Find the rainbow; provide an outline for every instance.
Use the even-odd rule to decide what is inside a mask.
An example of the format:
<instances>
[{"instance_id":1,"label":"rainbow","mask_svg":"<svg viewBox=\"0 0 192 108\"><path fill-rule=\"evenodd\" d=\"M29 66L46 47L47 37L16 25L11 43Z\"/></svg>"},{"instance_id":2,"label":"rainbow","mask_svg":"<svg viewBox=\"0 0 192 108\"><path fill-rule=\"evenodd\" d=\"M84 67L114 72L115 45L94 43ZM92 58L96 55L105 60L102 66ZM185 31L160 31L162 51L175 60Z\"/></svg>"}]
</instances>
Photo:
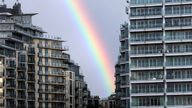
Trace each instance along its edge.
<instances>
[{"instance_id":1,"label":"rainbow","mask_svg":"<svg viewBox=\"0 0 192 108\"><path fill-rule=\"evenodd\" d=\"M100 35L94 27L95 27L92 22L88 16L87 12L85 10L79 0L64 0L67 7L75 21L78 28L81 33L81 34L86 42L86 43L89 48L90 52L95 60L96 64L98 64L98 67L102 77L105 83L105 87L107 92L108 92L108 95L114 92L115 87L114 82L115 82L114 75L114 66L110 64L112 63L109 58L110 56L106 53L105 46L101 40Z\"/></svg>"}]
</instances>

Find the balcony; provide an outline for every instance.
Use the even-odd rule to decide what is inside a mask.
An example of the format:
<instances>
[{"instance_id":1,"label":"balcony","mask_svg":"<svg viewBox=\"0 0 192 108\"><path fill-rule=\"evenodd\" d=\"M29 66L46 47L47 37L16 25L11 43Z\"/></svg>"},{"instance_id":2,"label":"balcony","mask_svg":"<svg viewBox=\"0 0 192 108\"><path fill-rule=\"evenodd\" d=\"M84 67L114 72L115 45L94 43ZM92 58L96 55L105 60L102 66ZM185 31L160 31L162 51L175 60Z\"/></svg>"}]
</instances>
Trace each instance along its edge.
<instances>
[{"instance_id":1,"label":"balcony","mask_svg":"<svg viewBox=\"0 0 192 108\"><path fill-rule=\"evenodd\" d=\"M128 90L127 92L125 91L124 91L119 94L121 98L121 100L126 100L130 99L130 95Z\"/></svg>"},{"instance_id":2,"label":"balcony","mask_svg":"<svg viewBox=\"0 0 192 108\"><path fill-rule=\"evenodd\" d=\"M163 96L164 94L164 88L155 88L157 89L151 88L146 89L142 88L144 89L132 89L131 97L132 96L136 97L145 96Z\"/></svg>"},{"instance_id":3,"label":"balcony","mask_svg":"<svg viewBox=\"0 0 192 108\"><path fill-rule=\"evenodd\" d=\"M120 35L119 37L119 40L122 41L128 40L128 34L124 35ZM128 31L127 30L127 32L128 32Z\"/></svg>"},{"instance_id":4,"label":"balcony","mask_svg":"<svg viewBox=\"0 0 192 108\"><path fill-rule=\"evenodd\" d=\"M17 99L18 97L19 101L21 98L21 100L25 100L26 98L26 96L24 95L18 95Z\"/></svg>"},{"instance_id":5,"label":"balcony","mask_svg":"<svg viewBox=\"0 0 192 108\"><path fill-rule=\"evenodd\" d=\"M28 60L28 64L35 64L35 60Z\"/></svg>"},{"instance_id":6,"label":"balcony","mask_svg":"<svg viewBox=\"0 0 192 108\"><path fill-rule=\"evenodd\" d=\"M31 86L28 86L28 92L35 92L35 85ZM28 83L28 85L29 85L29 84Z\"/></svg>"},{"instance_id":7,"label":"balcony","mask_svg":"<svg viewBox=\"0 0 192 108\"><path fill-rule=\"evenodd\" d=\"M131 70L133 71L136 70L134 71L139 70L162 70L163 68L163 66L153 66L149 67L131 67Z\"/></svg>"},{"instance_id":8,"label":"balcony","mask_svg":"<svg viewBox=\"0 0 192 108\"><path fill-rule=\"evenodd\" d=\"M52 102L57 102L62 103L60 102L65 103L67 101L63 98L39 98L39 101L42 102L49 102L54 103Z\"/></svg>"},{"instance_id":9,"label":"balcony","mask_svg":"<svg viewBox=\"0 0 192 108\"><path fill-rule=\"evenodd\" d=\"M15 62L10 63L12 62L8 63L6 66L6 69L15 69L16 67L16 66Z\"/></svg>"},{"instance_id":10,"label":"balcony","mask_svg":"<svg viewBox=\"0 0 192 108\"><path fill-rule=\"evenodd\" d=\"M26 86L24 85L18 85L17 88L21 90L25 90L26 88Z\"/></svg>"},{"instance_id":11,"label":"balcony","mask_svg":"<svg viewBox=\"0 0 192 108\"><path fill-rule=\"evenodd\" d=\"M26 71L26 65L24 66L18 66L17 70L20 71Z\"/></svg>"},{"instance_id":12,"label":"balcony","mask_svg":"<svg viewBox=\"0 0 192 108\"><path fill-rule=\"evenodd\" d=\"M65 75L64 71L54 71L56 72L52 71L48 71L44 73L42 72L44 71L39 71L40 76L41 75L54 76L65 76Z\"/></svg>"},{"instance_id":13,"label":"balcony","mask_svg":"<svg viewBox=\"0 0 192 108\"><path fill-rule=\"evenodd\" d=\"M16 75L14 73L7 73L6 77L7 75L7 78L14 78L12 79L16 78Z\"/></svg>"},{"instance_id":14,"label":"balcony","mask_svg":"<svg viewBox=\"0 0 192 108\"><path fill-rule=\"evenodd\" d=\"M36 53L35 54L35 49L33 48L29 48L28 53L28 55L35 55Z\"/></svg>"},{"instance_id":15,"label":"balcony","mask_svg":"<svg viewBox=\"0 0 192 108\"><path fill-rule=\"evenodd\" d=\"M15 83L8 83L7 82L6 87L9 88L15 89L16 85Z\"/></svg>"},{"instance_id":16,"label":"balcony","mask_svg":"<svg viewBox=\"0 0 192 108\"><path fill-rule=\"evenodd\" d=\"M121 87L121 88L125 88L129 87L129 82L127 81L120 81Z\"/></svg>"},{"instance_id":17,"label":"balcony","mask_svg":"<svg viewBox=\"0 0 192 108\"><path fill-rule=\"evenodd\" d=\"M31 73L35 73L35 68L28 68L28 72Z\"/></svg>"},{"instance_id":18,"label":"balcony","mask_svg":"<svg viewBox=\"0 0 192 108\"><path fill-rule=\"evenodd\" d=\"M171 96L174 95L179 95L177 96L181 95L182 96L187 95L191 95L192 93L192 91L177 91L171 90L175 92L167 92L167 95Z\"/></svg>"},{"instance_id":19,"label":"balcony","mask_svg":"<svg viewBox=\"0 0 192 108\"><path fill-rule=\"evenodd\" d=\"M61 46L51 45L47 45L43 44L45 45L41 44L39 44L37 45L41 48L51 49L56 50L67 51L69 48L65 46L66 47Z\"/></svg>"},{"instance_id":20,"label":"balcony","mask_svg":"<svg viewBox=\"0 0 192 108\"><path fill-rule=\"evenodd\" d=\"M58 63L45 63L39 62L39 64L40 66L51 67L64 68L68 68L69 67L68 64Z\"/></svg>"},{"instance_id":21,"label":"balcony","mask_svg":"<svg viewBox=\"0 0 192 108\"><path fill-rule=\"evenodd\" d=\"M39 92L45 93L49 93L60 94L65 94L67 92L63 89L39 89Z\"/></svg>"},{"instance_id":22,"label":"balcony","mask_svg":"<svg viewBox=\"0 0 192 108\"><path fill-rule=\"evenodd\" d=\"M159 53L152 53L138 54L131 54L130 56L131 58L135 58L148 57L159 57L163 56L162 51L159 51Z\"/></svg>"},{"instance_id":23,"label":"balcony","mask_svg":"<svg viewBox=\"0 0 192 108\"><path fill-rule=\"evenodd\" d=\"M6 108L16 108L16 104L7 104Z\"/></svg>"},{"instance_id":24,"label":"balcony","mask_svg":"<svg viewBox=\"0 0 192 108\"><path fill-rule=\"evenodd\" d=\"M143 1L139 0L141 1L136 0L132 0L134 1L131 1L130 5L131 3L130 7L132 8L133 7L149 7L154 6L152 7L157 6L162 6L162 1L161 0L157 0L152 2L150 0L148 1L149 0Z\"/></svg>"},{"instance_id":25,"label":"balcony","mask_svg":"<svg viewBox=\"0 0 192 108\"><path fill-rule=\"evenodd\" d=\"M12 94L8 93L6 95L7 98L16 98L16 94Z\"/></svg>"},{"instance_id":26,"label":"balcony","mask_svg":"<svg viewBox=\"0 0 192 108\"><path fill-rule=\"evenodd\" d=\"M39 55L38 53L39 57L49 58L56 59L61 59L68 60L69 58L69 56L61 54L55 55L57 54L45 54L39 53Z\"/></svg>"},{"instance_id":27,"label":"balcony","mask_svg":"<svg viewBox=\"0 0 192 108\"><path fill-rule=\"evenodd\" d=\"M39 80L39 83L46 84L61 85L65 85L65 81L64 80L62 81L58 81L54 80L56 81L46 80L48 81Z\"/></svg>"},{"instance_id":28,"label":"balcony","mask_svg":"<svg viewBox=\"0 0 192 108\"><path fill-rule=\"evenodd\" d=\"M35 101L35 96L28 96L28 101Z\"/></svg>"},{"instance_id":29,"label":"balcony","mask_svg":"<svg viewBox=\"0 0 192 108\"><path fill-rule=\"evenodd\" d=\"M186 4L187 5L192 3L192 1L190 0L167 0L165 4L166 5L172 5L170 6L175 5L182 5L180 4L185 5Z\"/></svg>"},{"instance_id":30,"label":"balcony","mask_svg":"<svg viewBox=\"0 0 192 108\"><path fill-rule=\"evenodd\" d=\"M18 75L17 79L20 80L26 80L26 76L24 75Z\"/></svg>"},{"instance_id":31,"label":"balcony","mask_svg":"<svg viewBox=\"0 0 192 108\"><path fill-rule=\"evenodd\" d=\"M192 65L171 65L173 66L169 65L165 67L167 68L165 69L191 69L192 67Z\"/></svg>"},{"instance_id":32,"label":"balcony","mask_svg":"<svg viewBox=\"0 0 192 108\"><path fill-rule=\"evenodd\" d=\"M120 64L125 64L129 63L129 59L125 57L121 57L119 60Z\"/></svg>"},{"instance_id":33,"label":"balcony","mask_svg":"<svg viewBox=\"0 0 192 108\"><path fill-rule=\"evenodd\" d=\"M29 77L28 75L28 81L33 82L35 82L35 77Z\"/></svg>"},{"instance_id":34,"label":"balcony","mask_svg":"<svg viewBox=\"0 0 192 108\"><path fill-rule=\"evenodd\" d=\"M122 46L118 49L120 49L120 52L124 52L128 51L128 45L126 46Z\"/></svg>"},{"instance_id":35,"label":"balcony","mask_svg":"<svg viewBox=\"0 0 192 108\"><path fill-rule=\"evenodd\" d=\"M134 33L138 32L153 31L154 32L158 31L162 31L163 24L162 26L163 22L162 19L146 19L148 20L144 19L146 20L138 20L140 21L135 20L131 20L131 26L130 31L131 33L136 32ZM145 24L140 24L140 23L144 23Z\"/></svg>"}]
</instances>

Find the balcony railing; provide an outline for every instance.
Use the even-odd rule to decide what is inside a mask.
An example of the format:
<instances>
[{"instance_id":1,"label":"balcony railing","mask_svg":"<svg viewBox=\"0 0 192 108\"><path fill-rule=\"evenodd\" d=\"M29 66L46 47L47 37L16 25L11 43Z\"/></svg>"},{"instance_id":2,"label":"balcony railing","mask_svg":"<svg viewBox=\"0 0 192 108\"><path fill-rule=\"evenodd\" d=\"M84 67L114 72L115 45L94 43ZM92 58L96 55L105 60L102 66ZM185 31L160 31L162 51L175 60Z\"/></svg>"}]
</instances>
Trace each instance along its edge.
<instances>
[{"instance_id":1,"label":"balcony railing","mask_svg":"<svg viewBox=\"0 0 192 108\"><path fill-rule=\"evenodd\" d=\"M44 66L51 67L55 67L68 68L68 64L56 63L45 63L39 62L39 65Z\"/></svg>"},{"instance_id":2,"label":"balcony railing","mask_svg":"<svg viewBox=\"0 0 192 108\"><path fill-rule=\"evenodd\" d=\"M39 89L39 92L43 92L56 93L65 93L65 90L63 89Z\"/></svg>"},{"instance_id":3,"label":"balcony railing","mask_svg":"<svg viewBox=\"0 0 192 108\"><path fill-rule=\"evenodd\" d=\"M7 74L7 77L10 78L15 78L17 76L14 74Z\"/></svg>"},{"instance_id":4,"label":"balcony railing","mask_svg":"<svg viewBox=\"0 0 192 108\"><path fill-rule=\"evenodd\" d=\"M39 83L50 84L60 84L64 85L65 83L64 79L63 81L56 81L46 80L48 81L39 80Z\"/></svg>"},{"instance_id":5,"label":"balcony railing","mask_svg":"<svg viewBox=\"0 0 192 108\"><path fill-rule=\"evenodd\" d=\"M27 97L24 95L18 95L18 98L21 99L25 99Z\"/></svg>"},{"instance_id":6,"label":"balcony railing","mask_svg":"<svg viewBox=\"0 0 192 108\"><path fill-rule=\"evenodd\" d=\"M57 55L59 54L55 55L57 54L45 54L39 53L39 57L45 57L59 59L69 59L69 56L61 54Z\"/></svg>"},{"instance_id":7,"label":"balcony railing","mask_svg":"<svg viewBox=\"0 0 192 108\"><path fill-rule=\"evenodd\" d=\"M129 85L129 82L127 81L120 81L120 82L122 86Z\"/></svg>"},{"instance_id":8,"label":"balcony railing","mask_svg":"<svg viewBox=\"0 0 192 108\"><path fill-rule=\"evenodd\" d=\"M62 76L66 74L62 71L46 71L44 74L43 71L39 71L39 74L44 75L55 75Z\"/></svg>"},{"instance_id":9,"label":"balcony railing","mask_svg":"<svg viewBox=\"0 0 192 108\"><path fill-rule=\"evenodd\" d=\"M140 89L134 89L133 88L132 93L138 94L142 94L140 93L145 94L149 94L153 93L151 94L156 93L164 93L164 88L159 88L155 89L147 88L149 89L144 90L146 89L141 90L143 89L138 90Z\"/></svg>"},{"instance_id":10,"label":"balcony railing","mask_svg":"<svg viewBox=\"0 0 192 108\"><path fill-rule=\"evenodd\" d=\"M16 96L16 94L10 94L8 93L7 92L6 97L11 98L15 98Z\"/></svg>"},{"instance_id":11,"label":"balcony railing","mask_svg":"<svg viewBox=\"0 0 192 108\"><path fill-rule=\"evenodd\" d=\"M40 101L44 101L55 102L59 102L57 101L65 103L65 98L39 98Z\"/></svg>"},{"instance_id":12,"label":"balcony railing","mask_svg":"<svg viewBox=\"0 0 192 108\"><path fill-rule=\"evenodd\" d=\"M35 96L28 96L28 100L35 100Z\"/></svg>"},{"instance_id":13,"label":"balcony railing","mask_svg":"<svg viewBox=\"0 0 192 108\"><path fill-rule=\"evenodd\" d=\"M21 76L19 74L17 79L22 80L26 80L26 77L25 76Z\"/></svg>"},{"instance_id":14,"label":"balcony railing","mask_svg":"<svg viewBox=\"0 0 192 108\"><path fill-rule=\"evenodd\" d=\"M28 81L35 81L35 77L28 77Z\"/></svg>"},{"instance_id":15,"label":"balcony railing","mask_svg":"<svg viewBox=\"0 0 192 108\"><path fill-rule=\"evenodd\" d=\"M38 44L39 47L44 48L53 49L58 50L62 50L67 51L69 48L66 46L61 46L51 45L47 45L43 44L45 45L41 44Z\"/></svg>"},{"instance_id":16,"label":"balcony railing","mask_svg":"<svg viewBox=\"0 0 192 108\"><path fill-rule=\"evenodd\" d=\"M15 88L16 86L16 84L12 84L8 83L7 82L6 87L10 87Z\"/></svg>"},{"instance_id":17,"label":"balcony railing","mask_svg":"<svg viewBox=\"0 0 192 108\"><path fill-rule=\"evenodd\" d=\"M30 91L35 91L35 86L29 86L28 89Z\"/></svg>"},{"instance_id":18,"label":"balcony railing","mask_svg":"<svg viewBox=\"0 0 192 108\"><path fill-rule=\"evenodd\" d=\"M26 89L26 86L20 85L16 87L19 89Z\"/></svg>"}]
</instances>

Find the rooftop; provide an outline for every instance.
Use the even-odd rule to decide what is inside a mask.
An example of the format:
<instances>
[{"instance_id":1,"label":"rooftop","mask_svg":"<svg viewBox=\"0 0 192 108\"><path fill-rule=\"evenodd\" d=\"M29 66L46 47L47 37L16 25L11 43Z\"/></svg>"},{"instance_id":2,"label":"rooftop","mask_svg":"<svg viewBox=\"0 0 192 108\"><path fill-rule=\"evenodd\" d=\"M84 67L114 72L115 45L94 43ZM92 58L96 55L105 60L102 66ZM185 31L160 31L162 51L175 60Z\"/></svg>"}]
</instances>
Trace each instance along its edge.
<instances>
[{"instance_id":1,"label":"rooftop","mask_svg":"<svg viewBox=\"0 0 192 108\"><path fill-rule=\"evenodd\" d=\"M0 5L0 13L9 13L14 15L18 15L22 14L21 5L18 0L17 1L17 3L16 1L12 8L8 8L6 4L5 5L4 0L2 0L1 4Z\"/></svg>"}]
</instances>

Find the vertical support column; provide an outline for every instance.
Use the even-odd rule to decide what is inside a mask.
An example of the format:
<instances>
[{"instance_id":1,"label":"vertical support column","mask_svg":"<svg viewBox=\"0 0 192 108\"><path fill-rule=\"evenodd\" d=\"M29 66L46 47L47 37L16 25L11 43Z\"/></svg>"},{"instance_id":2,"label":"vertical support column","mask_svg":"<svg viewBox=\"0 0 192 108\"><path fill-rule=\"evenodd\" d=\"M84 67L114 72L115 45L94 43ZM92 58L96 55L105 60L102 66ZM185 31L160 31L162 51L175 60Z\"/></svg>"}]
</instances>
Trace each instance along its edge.
<instances>
[{"instance_id":1,"label":"vertical support column","mask_svg":"<svg viewBox=\"0 0 192 108\"><path fill-rule=\"evenodd\" d=\"M163 27L162 25L163 37L162 41L163 43L163 47L162 51L163 55L163 64L164 78L163 77L164 83L164 108L167 108L167 89L166 76L167 76L166 73L167 75L166 68L166 55L165 57L166 50L165 35L165 0L163 0L162 7L162 13Z\"/></svg>"},{"instance_id":2,"label":"vertical support column","mask_svg":"<svg viewBox=\"0 0 192 108\"><path fill-rule=\"evenodd\" d=\"M128 5L127 6L128 11L127 9L128 19L128 26L127 24L128 28L128 67L129 71L128 69L129 74L128 78L129 82L129 89L128 87L129 91L129 100L126 100L130 103L128 104L127 102L128 106L127 104L126 108L131 108L132 104L131 89L132 91L131 82L131 68L130 70L131 66L131 60L130 56L131 52L130 54L131 51L130 42L131 37L130 32L130 26L131 28L130 23L130 11L131 13L130 8L130 4L131 0L127 0Z\"/></svg>"}]
</instances>

